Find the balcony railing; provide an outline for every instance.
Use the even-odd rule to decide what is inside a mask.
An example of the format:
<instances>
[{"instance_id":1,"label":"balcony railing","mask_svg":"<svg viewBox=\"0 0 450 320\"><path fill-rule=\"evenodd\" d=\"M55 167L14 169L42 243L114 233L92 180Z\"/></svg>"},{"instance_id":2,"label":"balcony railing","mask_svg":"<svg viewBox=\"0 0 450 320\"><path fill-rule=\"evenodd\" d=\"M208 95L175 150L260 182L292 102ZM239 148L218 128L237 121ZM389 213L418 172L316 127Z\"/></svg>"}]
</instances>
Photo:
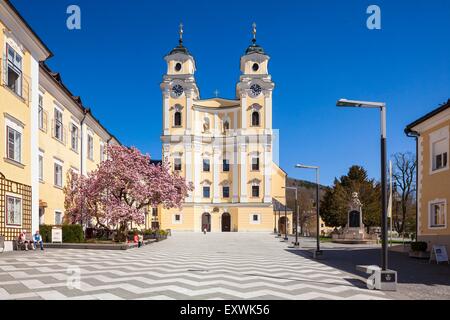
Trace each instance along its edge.
<instances>
[{"instance_id":1,"label":"balcony railing","mask_svg":"<svg viewBox=\"0 0 450 320\"><path fill-rule=\"evenodd\" d=\"M31 88L30 84L31 82L31 78L22 72L20 74L19 86L17 87L11 83L8 83L8 61L4 54L2 59L0 56L0 68L1 74L0 81L0 85L6 88L18 97L23 100L27 106L31 100Z\"/></svg>"}]
</instances>

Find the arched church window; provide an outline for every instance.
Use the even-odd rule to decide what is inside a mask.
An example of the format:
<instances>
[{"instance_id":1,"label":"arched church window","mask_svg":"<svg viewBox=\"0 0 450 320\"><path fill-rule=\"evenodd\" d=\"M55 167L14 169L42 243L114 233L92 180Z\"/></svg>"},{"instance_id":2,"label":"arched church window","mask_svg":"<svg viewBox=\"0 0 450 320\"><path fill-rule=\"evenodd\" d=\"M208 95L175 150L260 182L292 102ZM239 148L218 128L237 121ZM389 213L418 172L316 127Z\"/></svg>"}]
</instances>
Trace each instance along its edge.
<instances>
[{"instance_id":1,"label":"arched church window","mask_svg":"<svg viewBox=\"0 0 450 320\"><path fill-rule=\"evenodd\" d=\"M253 111L252 116L252 126L260 126L260 116L258 111Z\"/></svg>"},{"instance_id":2,"label":"arched church window","mask_svg":"<svg viewBox=\"0 0 450 320\"><path fill-rule=\"evenodd\" d=\"M203 132L209 132L210 128L210 121L208 117L205 117L204 119L203 128Z\"/></svg>"},{"instance_id":3,"label":"arched church window","mask_svg":"<svg viewBox=\"0 0 450 320\"><path fill-rule=\"evenodd\" d=\"M181 113L180 111L176 111L174 115L174 126L181 126Z\"/></svg>"},{"instance_id":4,"label":"arched church window","mask_svg":"<svg viewBox=\"0 0 450 320\"><path fill-rule=\"evenodd\" d=\"M228 119L227 121L226 119L223 123L223 128L224 132L228 131L230 127Z\"/></svg>"}]
</instances>

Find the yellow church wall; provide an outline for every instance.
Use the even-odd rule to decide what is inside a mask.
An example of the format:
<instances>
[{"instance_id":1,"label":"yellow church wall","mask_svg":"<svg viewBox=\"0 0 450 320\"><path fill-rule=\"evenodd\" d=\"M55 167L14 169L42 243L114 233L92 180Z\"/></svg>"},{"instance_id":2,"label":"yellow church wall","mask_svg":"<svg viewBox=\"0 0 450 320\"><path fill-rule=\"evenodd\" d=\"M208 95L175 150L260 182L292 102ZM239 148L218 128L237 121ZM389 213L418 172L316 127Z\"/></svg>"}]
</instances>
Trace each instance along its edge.
<instances>
[{"instance_id":1,"label":"yellow church wall","mask_svg":"<svg viewBox=\"0 0 450 320\"><path fill-rule=\"evenodd\" d=\"M238 231L242 232L251 231L258 231L273 232L273 209L270 207L240 207L237 210L238 212L237 216L238 220ZM252 214L256 214L260 215L260 222L257 224L251 223Z\"/></svg>"}]
</instances>

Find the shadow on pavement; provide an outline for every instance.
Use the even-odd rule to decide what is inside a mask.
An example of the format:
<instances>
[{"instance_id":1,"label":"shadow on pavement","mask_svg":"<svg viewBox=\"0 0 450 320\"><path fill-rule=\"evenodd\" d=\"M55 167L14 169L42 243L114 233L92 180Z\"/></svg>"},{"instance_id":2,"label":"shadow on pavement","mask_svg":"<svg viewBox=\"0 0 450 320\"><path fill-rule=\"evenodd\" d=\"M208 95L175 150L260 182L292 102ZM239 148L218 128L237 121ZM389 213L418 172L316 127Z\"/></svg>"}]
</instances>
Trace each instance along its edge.
<instances>
[{"instance_id":1,"label":"shadow on pavement","mask_svg":"<svg viewBox=\"0 0 450 320\"><path fill-rule=\"evenodd\" d=\"M410 258L407 253L395 252L390 251L388 257L388 268L398 272L398 283L410 284L439 285L450 286L450 266L442 263L438 265L433 261L430 265L428 260L423 260ZM286 249L286 251L340 270L360 277L367 278L367 274L360 272L356 270L356 265L380 265L381 261L381 248L356 248L342 247L340 248L323 248L323 256L317 260L312 258L312 253L309 248L303 249ZM361 284L361 281L352 279L354 281Z\"/></svg>"}]
</instances>

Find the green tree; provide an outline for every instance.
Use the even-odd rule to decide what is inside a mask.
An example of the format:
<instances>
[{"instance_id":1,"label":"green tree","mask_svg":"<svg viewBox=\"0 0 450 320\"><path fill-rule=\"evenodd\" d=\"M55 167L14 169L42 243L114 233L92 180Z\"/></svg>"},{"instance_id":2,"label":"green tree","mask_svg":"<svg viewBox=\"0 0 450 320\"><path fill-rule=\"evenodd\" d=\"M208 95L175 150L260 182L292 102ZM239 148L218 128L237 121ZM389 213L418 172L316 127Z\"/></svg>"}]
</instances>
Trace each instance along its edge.
<instances>
[{"instance_id":1,"label":"green tree","mask_svg":"<svg viewBox=\"0 0 450 320\"><path fill-rule=\"evenodd\" d=\"M327 190L321 202L320 213L322 218L328 226L339 227L344 227L347 223L347 216L352 193L357 192L363 205L362 210L364 224L367 228L380 225L381 211L380 203L381 193L380 184L373 179L369 179L366 171L363 167L354 165L349 170L347 174L334 181L333 187Z\"/></svg>"}]
</instances>

